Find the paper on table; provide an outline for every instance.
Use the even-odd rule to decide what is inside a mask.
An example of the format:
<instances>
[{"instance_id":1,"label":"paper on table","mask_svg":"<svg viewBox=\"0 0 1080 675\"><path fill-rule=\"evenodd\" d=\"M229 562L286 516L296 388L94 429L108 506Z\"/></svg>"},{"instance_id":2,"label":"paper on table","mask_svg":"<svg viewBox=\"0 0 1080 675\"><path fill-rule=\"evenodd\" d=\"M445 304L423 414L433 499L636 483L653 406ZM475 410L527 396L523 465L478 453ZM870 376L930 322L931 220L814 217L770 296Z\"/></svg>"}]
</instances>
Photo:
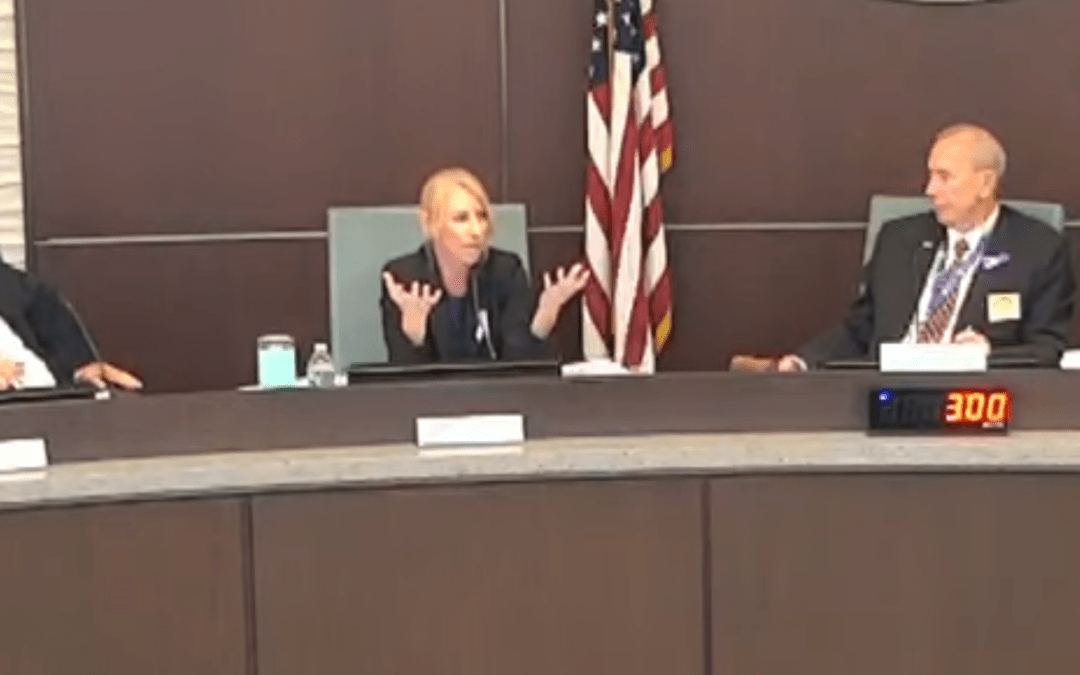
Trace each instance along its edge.
<instances>
[{"instance_id":1,"label":"paper on table","mask_svg":"<svg viewBox=\"0 0 1080 675\"><path fill-rule=\"evenodd\" d=\"M524 442L524 417L520 414L494 414L490 415L472 415L449 417L419 417L416 422L417 444L422 447L431 446L483 446L520 444Z\"/></svg>"},{"instance_id":2,"label":"paper on table","mask_svg":"<svg viewBox=\"0 0 1080 675\"><path fill-rule=\"evenodd\" d=\"M20 472L29 470L46 468L48 463L45 440L41 438L32 438L30 439L16 439L0 441L0 479L16 475Z\"/></svg>"},{"instance_id":3,"label":"paper on table","mask_svg":"<svg viewBox=\"0 0 1080 675\"><path fill-rule=\"evenodd\" d=\"M984 345L976 344L881 343L880 347L879 358L881 372L981 372L987 369L988 348Z\"/></svg>"},{"instance_id":4,"label":"paper on table","mask_svg":"<svg viewBox=\"0 0 1080 675\"><path fill-rule=\"evenodd\" d=\"M634 373L622 365L608 359L596 359L564 364L561 368L561 374L563 378L584 377L617 376L634 375Z\"/></svg>"},{"instance_id":5,"label":"paper on table","mask_svg":"<svg viewBox=\"0 0 1080 675\"><path fill-rule=\"evenodd\" d=\"M1060 361L1060 368L1065 369L1080 369L1080 349L1071 349L1064 352Z\"/></svg>"}]
</instances>

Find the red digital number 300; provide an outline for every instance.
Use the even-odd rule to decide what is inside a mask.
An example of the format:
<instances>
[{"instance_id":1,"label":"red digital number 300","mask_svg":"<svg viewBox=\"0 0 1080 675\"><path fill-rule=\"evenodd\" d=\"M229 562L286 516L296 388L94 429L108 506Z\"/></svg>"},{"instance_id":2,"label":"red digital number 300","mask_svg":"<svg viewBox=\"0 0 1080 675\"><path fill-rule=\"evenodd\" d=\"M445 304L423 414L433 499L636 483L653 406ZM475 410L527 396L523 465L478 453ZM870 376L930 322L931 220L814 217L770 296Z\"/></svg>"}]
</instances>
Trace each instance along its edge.
<instances>
[{"instance_id":1,"label":"red digital number 300","mask_svg":"<svg viewBox=\"0 0 1080 675\"><path fill-rule=\"evenodd\" d=\"M1008 421L1010 413L1010 396L1005 392L959 391L948 392L944 416L944 422L957 424L974 423L1001 424Z\"/></svg>"}]
</instances>

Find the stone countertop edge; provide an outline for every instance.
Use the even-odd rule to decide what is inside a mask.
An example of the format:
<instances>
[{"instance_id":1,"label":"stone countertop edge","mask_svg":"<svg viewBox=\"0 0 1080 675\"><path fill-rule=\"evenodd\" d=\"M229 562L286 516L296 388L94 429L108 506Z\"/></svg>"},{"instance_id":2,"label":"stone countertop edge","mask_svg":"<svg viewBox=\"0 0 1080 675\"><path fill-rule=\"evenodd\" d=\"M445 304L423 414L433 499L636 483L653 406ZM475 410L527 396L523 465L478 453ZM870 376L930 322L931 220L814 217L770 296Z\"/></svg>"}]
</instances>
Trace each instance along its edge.
<instances>
[{"instance_id":1,"label":"stone countertop edge","mask_svg":"<svg viewBox=\"0 0 1080 675\"><path fill-rule=\"evenodd\" d=\"M408 444L221 453L67 463L41 470L0 474L0 510L93 503L136 501L372 486L482 483L673 476L717 476L760 473L915 472L1080 472L1080 432L1031 431L1006 435L937 437L873 436L857 432L720 434L682 434L527 441L522 447L424 450Z\"/></svg>"}]
</instances>

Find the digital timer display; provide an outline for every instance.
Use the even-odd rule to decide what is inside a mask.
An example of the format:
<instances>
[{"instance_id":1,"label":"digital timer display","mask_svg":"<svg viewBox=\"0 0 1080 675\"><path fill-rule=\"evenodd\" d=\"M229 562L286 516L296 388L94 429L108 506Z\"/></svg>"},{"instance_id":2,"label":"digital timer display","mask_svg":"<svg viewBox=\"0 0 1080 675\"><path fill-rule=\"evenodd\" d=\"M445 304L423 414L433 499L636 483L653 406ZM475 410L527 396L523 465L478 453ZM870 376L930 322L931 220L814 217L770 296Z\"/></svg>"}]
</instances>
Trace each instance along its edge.
<instances>
[{"instance_id":1,"label":"digital timer display","mask_svg":"<svg viewBox=\"0 0 1080 675\"><path fill-rule=\"evenodd\" d=\"M1011 394L1007 389L929 388L910 388L904 389L883 388L872 390L869 395L869 426L870 430L917 431L938 431L955 430L978 431L1005 431L1011 418L1012 408Z\"/></svg>"}]
</instances>

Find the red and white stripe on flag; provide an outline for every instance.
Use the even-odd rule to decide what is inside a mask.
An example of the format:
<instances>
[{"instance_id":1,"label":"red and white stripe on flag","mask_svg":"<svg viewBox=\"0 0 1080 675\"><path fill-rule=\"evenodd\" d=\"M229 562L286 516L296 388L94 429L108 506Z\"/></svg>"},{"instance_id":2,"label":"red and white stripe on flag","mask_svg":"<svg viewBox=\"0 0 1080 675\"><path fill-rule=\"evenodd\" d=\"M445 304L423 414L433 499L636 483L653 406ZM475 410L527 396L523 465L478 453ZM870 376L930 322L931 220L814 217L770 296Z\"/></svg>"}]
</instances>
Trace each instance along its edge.
<instances>
[{"instance_id":1,"label":"red and white stripe on flag","mask_svg":"<svg viewBox=\"0 0 1080 675\"><path fill-rule=\"evenodd\" d=\"M672 326L672 293L659 179L673 165L673 135L663 63L661 57L654 0L595 0L593 43L589 90L586 98L588 161L586 197L585 250L592 277L584 292L582 328L585 358L610 358L638 372L654 372L656 356L669 339Z\"/></svg>"}]
</instances>

